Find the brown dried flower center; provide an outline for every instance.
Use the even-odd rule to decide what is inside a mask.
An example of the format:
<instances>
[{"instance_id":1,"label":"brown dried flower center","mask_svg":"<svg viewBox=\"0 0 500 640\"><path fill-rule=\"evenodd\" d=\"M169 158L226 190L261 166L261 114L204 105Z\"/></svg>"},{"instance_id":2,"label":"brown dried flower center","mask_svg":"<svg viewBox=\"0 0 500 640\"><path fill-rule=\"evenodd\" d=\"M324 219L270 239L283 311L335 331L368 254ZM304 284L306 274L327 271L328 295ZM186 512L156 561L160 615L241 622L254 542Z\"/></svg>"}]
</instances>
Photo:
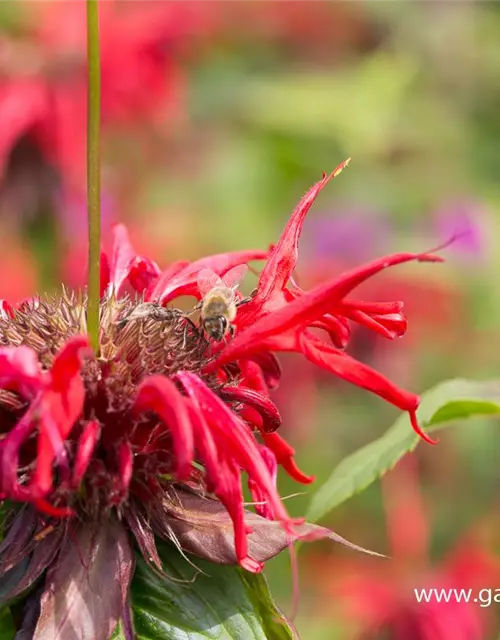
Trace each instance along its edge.
<instances>
[{"instance_id":1,"label":"brown dried flower center","mask_svg":"<svg viewBox=\"0 0 500 640\"><path fill-rule=\"evenodd\" d=\"M96 515L108 506L119 504L127 495L122 490L117 453L121 442L128 441L134 452L134 478L139 474L143 482L159 473L168 473L174 461L168 434L163 437L161 450L144 456L138 455L158 424L158 418L152 414L137 415L132 409L140 383L149 376L157 374L171 376L181 369L196 372L213 388L216 382L202 375L201 369L206 361L208 343L200 330L182 311L167 309L140 300L104 298L101 304L100 319L100 356L86 358L82 365L81 374L85 387L85 400L81 418L73 427L65 445L70 467L78 449L78 443L89 421L97 421L100 427L99 445L95 450L85 480L85 500L80 496L78 509ZM85 301L63 290L62 295L51 298L39 298L24 304L9 317L6 313L0 320L0 346L28 346L36 351L43 369L49 370L58 353L71 337L86 334ZM27 409L27 401L14 392L3 389L0 393L0 436L9 432ZM21 449L21 462L25 470L32 469L35 462L34 433ZM66 489L60 484L55 494L65 501Z\"/></svg>"},{"instance_id":2,"label":"brown dried flower center","mask_svg":"<svg viewBox=\"0 0 500 640\"><path fill-rule=\"evenodd\" d=\"M199 370L207 349L207 342L194 323L181 311L174 309L165 309L157 305L127 298L121 299L104 298L101 303L100 320L100 354L96 363L89 362L83 367L82 374L86 384L97 383L103 375L120 374L123 380L135 386L147 375L160 374L171 375L180 369ZM75 294L63 290L62 295L49 298L38 298L23 304L21 308L14 311L14 318L5 316L0 319L0 346L28 346L37 352L42 367L49 370L57 353L71 337L86 333L85 300Z\"/></svg>"}]
</instances>

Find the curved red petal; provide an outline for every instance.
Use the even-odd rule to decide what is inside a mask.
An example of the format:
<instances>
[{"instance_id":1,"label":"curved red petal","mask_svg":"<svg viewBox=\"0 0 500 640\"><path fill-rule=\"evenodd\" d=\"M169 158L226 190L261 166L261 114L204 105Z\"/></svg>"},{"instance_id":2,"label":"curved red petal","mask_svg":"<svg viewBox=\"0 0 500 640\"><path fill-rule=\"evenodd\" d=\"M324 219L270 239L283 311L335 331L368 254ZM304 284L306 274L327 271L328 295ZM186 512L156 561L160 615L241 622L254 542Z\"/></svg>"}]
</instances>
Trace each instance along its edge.
<instances>
[{"instance_id":1,"label":"curved red petal","mask_svg":"<svg viewBox=\"0 0 500 640\"><path fill-rule=\"evenodd\" d=\"M247 250L213 255L201 259L191 263L183 269L173 276L168 270L160 276L152 291L148 295L148 299L153 300L157 300L163 305L168 303L172 299L181 295L199 295L197 284L197 274L203 269L209 269L221 277L228 271L234 267L255 260L262 260L267 258L269 252L254 250Z\"/></svg>"},{"instance_id":2,"label":"curved red petal","mask_svg":"<svg viewBox=\"0 0 500 640\"><path fill-rule=\"evenodd\" d=\"M273 296L274 292L279 292L284 289L296 266L298 255L298 243L304 221L307 214L319 193L333 177L337 176L348 163L350 159L342 163L328 176L324 175L322 179L309 189L292 214L279 240L274 246L259 279L257 298L264 301Z\"/></svg>"},{"instance_id":3,"label":"curved red petal","mask_svg":"<svg viewBox=\"0 0 500 640\"><path fill-rule=\"evenodd\" d=\"M221 390L221 394L224 399L231 401L240 402L255 409L262 417L263 421L263 430L267 433L271 433L277 430L281 424L281 417L276 406L269 398L260 394L252 389L240 386L226 386Z\"/></svg>"},{"instance_id":4,"label":"curved red petal","mask_svg":"<svg viewBox=\"0 0 500 640\"><path fill-rule=\"evenodd\" d=\"M263 434L263 440L265 444L275 456L277 463L285 469L285 470L293 479L302 484L310 484L315 481L315 476L308 476L301 471L297 466L294 459L295 451L278 433L273 433L271 434Z\"/></svg>"},{"instance_id":5,"label":"curved red petal","mask_svg":"<svg viewBox=\"0 0 500 640\"><path fill-rule=\"evenodd\" d=\"M90 350L88 338L84 336L76 336L67 342L56 357L53 363L46 389L42 393L37 408L39 412L39 431L37 445L37 454L36 467L30 483L32 490L37 491L44 495L49 491L52 485L53 472L52 468L54 460L64 453L64 442L80 415L83 409L85 394L84 384L80 374L82 353Z\"/></svg>"},{"instance_id":6,"label":"curved red petal","mask_svg":"<svg viewBox=\"0 0 500 640\"><path fill-rule=\"evenodd\" d=\"M290 523L291 521L280 499L268 470L262 459L255 439L244 424L230 409L227 405L206 386L204 382L193 373L186 371L181 371L175 375L182 384L186 392L193 402L205 416L220 449L229 452L234 459L261 487L268 497L269 502L276 513L276 517L286 523Z\"/></svg>"},{"instance_id":7,"label":"curved red petal","mask_svg":"<svg viewBox=\"0 0 500 640\"><path fill-rule=\"evenodd\" d=\"M159 375L148 377L140 386L135 401L134 408L138 411L150 411L156 413L169 429L172 436L176 460L176 473L179 480L185 479L189 477L194 456L194 442L193 431L186 402L174 383L169 378Z\"/></svg>"},{"instance_id":8,"label":"curved red petal","mask_svg":"<svg viewBox=\"0 0 500 640\"><path fill-rule=\"evenodd\" d=\"M100 426L96 419L89 422L84 426L83 431L77 443L72 478L72 486L78 487L87 469L99 440Z\"/></svg>"},{"instance_id":9,"label":"curved red petal","mask_svg":"<svg viewBox=\"0 0 500 640\"><path fill-rule=\"evenodd\" d=\"M118 450L118 468L121 485L124 493L128 490L132 478L133 466L133 455L129 442L122 442Z\"/></svg>"},{"instance_id":10,"label":"curved red petal","mask_svg":"<svg viewBox=\"0 0 500 640\"><path fill-rule=\"evenodd\" d=\"M157 294L155 292L164 290L172 279L179 274L190 264L189 261L177 261L170 265L167 269L160 273L157 279L149 284L145 296L145 301L152 301Z\"/></svg>"},{"instance_id":11,"label":"curved red petal","mask_svg":"<svg viewBox=\"0 0 500 640\"><path fill-rule=\"evenodd\" d=\"M140 256L136 256L131 261L128 267L128 279L133 289L138 292L142 293L155 283L160 275L161 271L156 262L148 258Z\"/></svg>"},{"instance_id":12,"label":"curved red petal","mask_svg":"<svg viewBox=\"0 0 500 640\"><path fill-rule=\"evenodd\" d=\"M357 286L380 271L388 267L414 260L425 261L442 261L441 257L427 254L400 254L387 256L347 272L336 278L317 287L284 306L258 319L252 324L239 330L235 338L225 346L216 360L211 366L213 368L226 362L244 357L249 351L256 352L260 343L264 342L267 338L285 333L290 330L309 326L324 315L329 313L333 307Z\"/></svg>"},{"instance_id":13,"label":"curved red petal","mask_svg":"<svg viewBox=\"0 0 500 640\"><path fill-rule=\"evenodd\" d=\"M41 370L37 354L34 350L26 346L20 346L18 347L6 347L0 348L0 387L17 391L24 395L32 395L38 391L43 384Z\"/></svg>"},{"instance_id":14,"label":"curved red petal","mask_svg":"<svg viewBox=\"0 0 500 640\"><path fill-rule=\"evenodd\" d=\"M102 298L105 294L110 282L110 268L109 261L107 255L103 252L101 252L100 257L100 297Z\"/></svg>"}]
</instances>

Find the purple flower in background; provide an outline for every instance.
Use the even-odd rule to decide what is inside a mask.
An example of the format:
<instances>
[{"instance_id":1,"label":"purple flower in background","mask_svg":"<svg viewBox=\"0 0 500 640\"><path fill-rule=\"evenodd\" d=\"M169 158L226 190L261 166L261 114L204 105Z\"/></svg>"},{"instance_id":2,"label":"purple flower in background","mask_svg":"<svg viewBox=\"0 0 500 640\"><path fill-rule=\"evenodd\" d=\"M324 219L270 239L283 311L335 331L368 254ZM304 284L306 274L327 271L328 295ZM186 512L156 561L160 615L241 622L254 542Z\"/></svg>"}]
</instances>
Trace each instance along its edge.
<instances>
[{"instance_id":1,"label":"purple flower in background","mask_svg":"<svg viewBox=\"0 0 500 640\"><path fill-rule=\"evenodd\" d=\"M386 253L393 233L393 228L387 216L376 211L360 206L345 205L334 211L327 211L311 220L305 232L304 244L305 252L317 259L325 258L348 262L358 262L372 256Z\"/></svg>"},{"instance_id":2,"label":"purple flower in background","mask_svg":"<svg viewBox=\"0 0 500 640\"><path fill-rule=\"evenodd\" d=\"M445 241L455 236L456 240L450 245L449 250L454 251L464 257L476 259L483 255L486 249L486 242L484 225L485 219L485 211L478 203L471 200L451 201L438 210L434 215L434 233L441 240Z\"/></svg>"}]
</instances>

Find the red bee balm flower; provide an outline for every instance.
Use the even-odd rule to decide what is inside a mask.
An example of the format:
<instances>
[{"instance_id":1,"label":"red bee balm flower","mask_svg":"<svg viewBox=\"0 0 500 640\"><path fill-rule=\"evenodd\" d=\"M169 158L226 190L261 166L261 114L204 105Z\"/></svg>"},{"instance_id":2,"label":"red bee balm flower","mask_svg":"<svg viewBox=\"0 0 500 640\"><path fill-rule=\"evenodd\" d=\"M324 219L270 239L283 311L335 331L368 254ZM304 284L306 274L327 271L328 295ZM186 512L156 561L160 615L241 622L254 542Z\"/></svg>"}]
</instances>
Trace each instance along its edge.
<instances>
[{"instance_id":1,"label":"red bee balm flower","mask_svg":"<svg viewBox=\"0 0 500 640\"><path fill-rule=\"evenodd\" d=\"M25 37L1 37L0 42L0 117L4 126L0 135L0 178L2 178L11 152L26 137L61 174L66 185L80 193L85 164L86 96L86 61L85 2L74 0L70 2L33 2L30 14L33 18ZM189 37L211 32L213 11L202 3L140 2L123 3L116 0L109 0L100 4L102 97L102 128L107 131L111 126L156 121L159 125L166 115L180 112L184 104L185 90L184 71L179 61L182 45Z\"/></svg>"},{"instance_id":2,"label":"red bee balm flower","mask_svg":"<svg viewBox=\"0 0 500 640\"><path fill-rule=\"evenodd\" d=\"M100 353L92 353L86 335L85 300L65 291L54 299L33 299L15 308L3 301L0 320L0 497L14 506L0 550L0 575L12 575L1 595L4 601L20 594L46 572L39 620L46 637L64 637L64 625L88 630L81 637L107 638L123 614L133 567L133 555L126 531L132 532L146 561L161 568L153 536L171 540L180 549L217 563L238 564L253 573L261 570L264 562L299 538L309 540L325 537L346 542L327 529L290 518L276 490L276 466L281 465L297 482L308 483L314 480L296 468L293 449L277 434L281 416L269 396L281 377L275 351L297 351L319 366L377 394L410 413L415 430L418 397L403 390L345 353L350 319L371 328L390 339L402 334L406 327L401 302L368 304L346 298L357 285L389 266L413 260L436 261L440 258L426 254L396 254L347 272L310 291L301 290L289 280L297 262L297 246L304 219L318 192L345 166L345 162L306 193L272 250L228 253L170 265L163 273L152 260L135 254L123 225L115 227L115 245L111 256L102 255L101 284ZM207 268L223 278L230 269L253 260L267 260L251 302L239 306L234 322L235 336L214 343L186 312L164 306L179 295L201 297L196 280L200 271ZM241 485L241 471L246 472L250 492L257 503L255 513L245 509ZM58 600L77 583L85 606L73 608L74 599ZM104 606L89 582L94 570L99 574L99 593L110 590ZM59 616L56 631L53 609L67 606L68 616ZM75 544L83 563L74 562ZM324 339L310 329L324 329Z\"/></svg>"}]
</instances>

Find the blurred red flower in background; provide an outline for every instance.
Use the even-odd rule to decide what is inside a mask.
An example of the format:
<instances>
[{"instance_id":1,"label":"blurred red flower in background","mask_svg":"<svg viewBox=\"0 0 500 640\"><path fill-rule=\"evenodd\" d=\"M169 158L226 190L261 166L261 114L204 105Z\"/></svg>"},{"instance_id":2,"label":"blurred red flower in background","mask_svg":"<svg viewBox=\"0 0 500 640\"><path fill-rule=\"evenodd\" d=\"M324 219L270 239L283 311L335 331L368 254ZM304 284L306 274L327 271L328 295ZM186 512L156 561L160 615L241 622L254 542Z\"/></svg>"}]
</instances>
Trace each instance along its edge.
<instances>
[{"instance_id":1,"label":"blurred red flower in background","mask_svg":"<svg viewBox=\"0 0 500 640\"><path fill-rule=\"evenodd\" d=\"M0 140L0 177L4 174L10 155L18 143L26 137L41 151L46 161L55 166L70 190L82 191L84 184L86 120L86 58L85 3L79 0L69 2L25 3L33 13L32 30L25 38L3 36L0 42L0 118L3 124ZM183 73L178 62L186 37L210 30L212 13L206 3L190 2L121 2L110 0L100 4L102 104L102 126L162 121L183 103Z\"/></svg>"},{"instance_id":2,"label":"blurred red flower in background","mask_svg":"<svg viewBox=\"0 0 500 640\"><path fill-rule=\"evenodd\" d=\"M414 592L422 589L469 590L476 596L482 589L494 588L500 574L500 567L494 555L481 545L476 536L467 536L438 566L432 566L428 556L429 527L417 477L417 463L414 454L406 457L395 470L382 479L389 546L389 559L383 560L367 559L356 561L311 556L307 567L316 592L315 603L334 602L336 607L320 605L315 615L325 617L338 613L343 620L353 622L351 638L369 640L389 637L394 640L485 640L490 613L476 602L468 602L451 597L449 602L433 600L418 602ZM333 564L330 572L326 569L329 563Z\"/></svg>"},{"instance_id":3,"label":"blurred red flower in background","mask_svg":"<svg viewBox=\"0 0 500 640\"><path fill-rule=\"evenodd\" d=\"M0 299L4 299L8 300L12 303L19 303L33 294L38 289L38 270L36 262L31 252L24 246L18 237L9 233L4 230L2 237L2 270L0 276Z\"/></svg>"}]
</instances>

